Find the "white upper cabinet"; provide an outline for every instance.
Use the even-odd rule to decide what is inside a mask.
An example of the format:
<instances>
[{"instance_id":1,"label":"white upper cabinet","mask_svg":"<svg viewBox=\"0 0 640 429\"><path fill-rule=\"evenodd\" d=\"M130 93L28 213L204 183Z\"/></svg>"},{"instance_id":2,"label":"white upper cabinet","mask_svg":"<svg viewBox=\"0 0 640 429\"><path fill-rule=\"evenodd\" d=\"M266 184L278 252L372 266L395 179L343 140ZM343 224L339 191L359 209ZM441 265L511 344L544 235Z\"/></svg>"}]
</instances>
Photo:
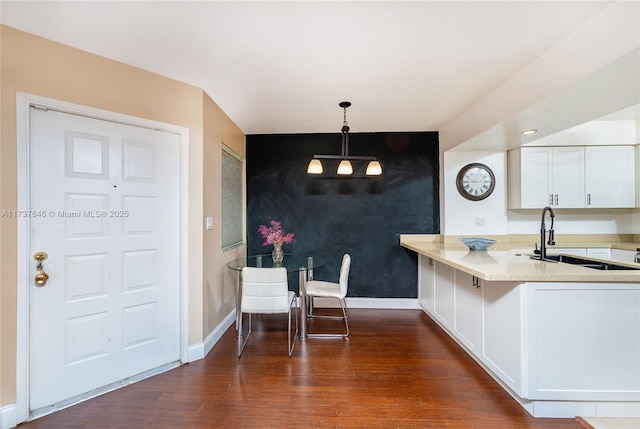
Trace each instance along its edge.
<instances>
[{"instance_id":1,"label":"white upper cabinet","mask_svg":"<svg viewBox=\"0 0 640 429\"><path fill-rule=\"evenodd\" d=\"M533 208L539 209L548 206L556 208L622 208L635 207L635 152L633 146L568 146L564 147L523 147L508 152L508 209Z\"/></svg>"},{"instance_id":2,"label":"white upper cabinet","mask_svg":"<svg viewBox=\"0 0 640 429\"><path fill-rule=\"evenodd\" d=\"M540 147L523 150L519 149L508 151L508 208L540 208L550 205L550 200L552 197L552 150L548 147Z\"/></svg>"},{"instance_id":3,"label":"white upper cabinet","mask_svg":"<svg viewBox=\"0 0 640 429\"><path fill-rule=\"evenodd\" d=\"M541 208L548 206L563 208L578 208L585 207L584 188L584 147L525 147L508 152L508 202L509 208Z\"/></svg>"},{"instance_id":4,"label":"white upper cabinet","mask_svg":"<svg viewBox=\"0 0 640 429\"><path fill-rule=\"evenodd\" d=\"M587 207L608 208L628 208L635 207L635 152L633 146L593 146L585 148L585 185L587 200Z\"/></svg>"},{"instance_id":5,"label":"white upper cabinet","mask_svg":"<svg viewBox=\"0 0 640 429\"><path fill-rule=\"evenodd\" d=\"M552 150L553 155L552 160L553 207L562 208L580 208L585 207L584 154L584 147L553 147Z\"/></svg>"}]
</instances>

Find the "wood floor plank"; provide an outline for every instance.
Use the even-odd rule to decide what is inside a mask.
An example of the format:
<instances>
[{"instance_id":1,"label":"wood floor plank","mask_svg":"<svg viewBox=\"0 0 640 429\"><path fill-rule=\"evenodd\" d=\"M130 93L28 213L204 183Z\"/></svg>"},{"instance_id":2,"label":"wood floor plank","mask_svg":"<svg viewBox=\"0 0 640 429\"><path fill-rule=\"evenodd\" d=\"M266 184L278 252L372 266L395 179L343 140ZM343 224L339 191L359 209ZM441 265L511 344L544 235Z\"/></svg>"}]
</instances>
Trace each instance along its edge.
<instances>
[{"instance_id":1,"label":"wood floor plank","mask_svg":"<svg viewBox=\"0 0 640 429\"><path fill-rule=\"evenodd\" d=\"M584 429L576 419L537 419L530 416L471 358L428 317L420 310L375 310L353 309L349 317L351 333L348 339L309 338L306 342L298 342L292 358L287 357L286 318L275 315L255 318L253 334L241 358L237 359L234 327L229 329L206 358L131 385L22 425L19 429L74 429L165 428L170 429L239 428L282 429L329 428L538 429ZM334 321L313 320L314 328L321 329Z\"/></svg>"}]
</instances>

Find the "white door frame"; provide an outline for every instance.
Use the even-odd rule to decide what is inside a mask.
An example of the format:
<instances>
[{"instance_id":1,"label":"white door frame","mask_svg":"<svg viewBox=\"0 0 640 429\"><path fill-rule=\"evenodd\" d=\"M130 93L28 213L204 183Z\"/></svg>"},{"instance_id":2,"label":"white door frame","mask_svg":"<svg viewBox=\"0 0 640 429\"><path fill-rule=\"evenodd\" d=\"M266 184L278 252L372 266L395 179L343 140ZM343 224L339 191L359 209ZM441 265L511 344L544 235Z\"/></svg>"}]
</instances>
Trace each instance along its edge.
<instances>
[{"instance_id":1,"label":"white door frame","mask_svg":"<svg viewBox=\"0 0 640 429\"><path fill-rule=\"evenodd\" d=\"M173 133L179 135L180 145L180 265L180 303L179 307L180 357L183 364L189 362L188 333L188 173L189 128L154 121L24 93L17 92L16 97L17 139L17 210L29 210L30 175L29 166L29 150L30 108L34 105L68 113L129 125ZM16 383L16 412L17 424L26 421L29 417L29 302L30 268L31 259L29 253L29 217L18 217L17 249L17 340Z\"/></svg>"}]
</instances>

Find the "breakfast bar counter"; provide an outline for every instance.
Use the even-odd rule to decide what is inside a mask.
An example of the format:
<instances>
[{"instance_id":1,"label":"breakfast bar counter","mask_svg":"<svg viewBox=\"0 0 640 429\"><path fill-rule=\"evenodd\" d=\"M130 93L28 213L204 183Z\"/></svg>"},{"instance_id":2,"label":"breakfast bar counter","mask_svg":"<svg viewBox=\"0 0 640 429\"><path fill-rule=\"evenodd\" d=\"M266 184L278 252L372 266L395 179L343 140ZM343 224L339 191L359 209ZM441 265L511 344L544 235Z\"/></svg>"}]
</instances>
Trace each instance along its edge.
<instances>
[{"instance_id":1,"label":"breakfast bar counter","mask_svg":"<svg viewBox=\"0 0 640 429\"><path fill-rule=\"evenodd\" d=\"M519 244L496 245L496 251L491 248L487 251L471 251L461 244L448 244L428 242L417 242L401 240L401 245L420 254L446 264L484 280L507 281L534 281L589 282L640 282L640 270L601 271L583 267L561 263L545 262L529 258L533 253L533 249L526 250ZM628 263L618 263L633 268L640 268L640 264ZM590 257L589 259L602 260L602 259Z\"/></svg>"},{"instance_id":2,"label":"breakfast bar counter","mask_svg":"<svg viewBox=\"0 0 640 429\"><path fill-rule=\"evenodd\" d=\"M418 301L422 309L512 396L523 407L535 417L640 417L640 270L602 270L558 262L549 262L531 259L533 245L498 240L488 251L471 251L456 239L402 236L400 245L418 254ZM638 268L640 264L617 262L625 267ZM635 243L622 248L634 251Z\"/></svg>"}]
</instances>

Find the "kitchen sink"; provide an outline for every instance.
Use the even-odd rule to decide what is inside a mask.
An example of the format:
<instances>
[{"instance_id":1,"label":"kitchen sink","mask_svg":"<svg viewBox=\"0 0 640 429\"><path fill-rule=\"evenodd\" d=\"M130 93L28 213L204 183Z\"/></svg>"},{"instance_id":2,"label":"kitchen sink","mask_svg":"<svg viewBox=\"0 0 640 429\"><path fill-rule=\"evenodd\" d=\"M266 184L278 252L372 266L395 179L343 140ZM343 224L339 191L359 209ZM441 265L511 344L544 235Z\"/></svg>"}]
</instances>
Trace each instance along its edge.
<instances>
[{"instance_id":1,"label":"kitchen sink","mask_svg":"<svg viewBox=\"0 0 640 429\"><path fill-rule=\"evenodd\" d=\"M617 264L600 260L594 260L575 256L559 255L547 255L545 259L546 261L550 261L566 263L573 265L577 265L589 268L601 270L639 270L640 268L624 265Z\"/></svg>"}]
</instances>

